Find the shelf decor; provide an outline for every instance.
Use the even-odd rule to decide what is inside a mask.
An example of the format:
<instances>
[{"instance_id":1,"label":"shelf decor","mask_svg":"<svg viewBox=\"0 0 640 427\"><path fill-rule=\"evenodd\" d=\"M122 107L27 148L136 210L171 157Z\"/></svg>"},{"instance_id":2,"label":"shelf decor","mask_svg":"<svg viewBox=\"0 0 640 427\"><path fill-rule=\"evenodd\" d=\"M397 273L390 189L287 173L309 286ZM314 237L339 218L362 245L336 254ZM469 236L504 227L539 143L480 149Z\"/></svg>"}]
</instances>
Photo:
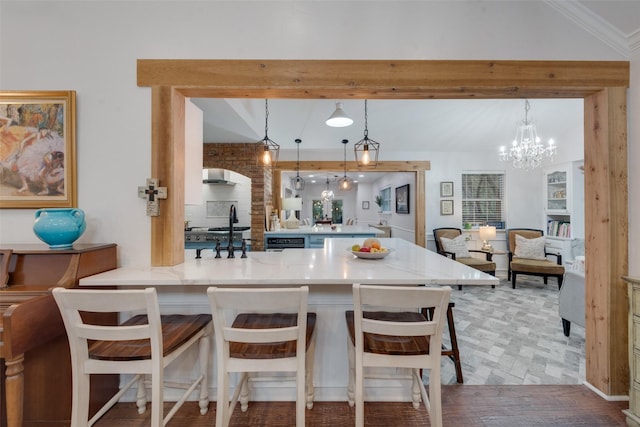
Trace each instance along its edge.
<instances>
[{"instance_id":1,"label":"shelf decor","mask_svg":"<svg viewBox=\"0 0 640 427\"><path fill-rule=\"evenodd\" d=\"M453 182L441 182L440 185L440 197L453 197Z\"/></svg>"},{"instance_id":2,"label":"shelf decor","mask_svg":"<svg viewBox=\"0 0 640 427\"><path fill-rule=\"evenodd\" d=\"M0 171L0 208L71 208L77 206L76 182L76 116L76 91L2 91L0 95L0 145L3 149L0 160L2 167Z\"/></svg>"}]
</instances>

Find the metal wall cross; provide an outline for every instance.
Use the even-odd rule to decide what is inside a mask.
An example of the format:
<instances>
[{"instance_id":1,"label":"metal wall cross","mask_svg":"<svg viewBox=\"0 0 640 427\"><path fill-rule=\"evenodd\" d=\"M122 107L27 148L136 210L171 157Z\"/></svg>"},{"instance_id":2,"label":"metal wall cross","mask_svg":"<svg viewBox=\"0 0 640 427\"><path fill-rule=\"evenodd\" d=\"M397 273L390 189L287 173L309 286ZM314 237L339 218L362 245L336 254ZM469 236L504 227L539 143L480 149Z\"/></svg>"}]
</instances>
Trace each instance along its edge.
<instances>
[{"instance_id":1,"label":"metal wall cross","mask_svg":"<svg viewBox=\"0 0 640 427\"><path fill-rule=\"evenodd\" d=\"M146 187L142 186L138 186L138 197L147 199L147 216L159 216L159 199L167 199L167 187L158 187L158 180L151 178L146 180Z\"/></svg>"}]
</instances>

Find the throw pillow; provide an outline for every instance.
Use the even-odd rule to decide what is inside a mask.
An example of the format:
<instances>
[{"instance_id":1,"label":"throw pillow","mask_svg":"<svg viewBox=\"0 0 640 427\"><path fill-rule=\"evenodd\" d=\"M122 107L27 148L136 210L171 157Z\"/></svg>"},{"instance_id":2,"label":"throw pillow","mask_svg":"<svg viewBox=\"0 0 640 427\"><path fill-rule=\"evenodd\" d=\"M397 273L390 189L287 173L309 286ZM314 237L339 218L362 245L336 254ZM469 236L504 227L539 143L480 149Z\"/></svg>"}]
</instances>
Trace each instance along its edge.
<instances>
[{"instance_id":1,"label":"throw pillow","mask_svg":"<svg viewBox=\"0 0 640 427\"><path fill-rule=\"evenodd\" d=\"M449 252L455 253L456 258L470 258L471 256L467 248L466 242L463 235L460 235L453 239L442 237L440 239L444 251Z\"/></svg>"},{"instance_id":2,"label":"throw pillow","mask_svg":"<svg viewBox=\"0 0 640 427\"><path fill-rule=\"evenodd\" d=\"M545 251L545 237L543 236L536 238L528 239L516 233L515 239L516 245L514 256L520 258L524 258L542 260L546 260Z\"/></svg>"}]
</instances>

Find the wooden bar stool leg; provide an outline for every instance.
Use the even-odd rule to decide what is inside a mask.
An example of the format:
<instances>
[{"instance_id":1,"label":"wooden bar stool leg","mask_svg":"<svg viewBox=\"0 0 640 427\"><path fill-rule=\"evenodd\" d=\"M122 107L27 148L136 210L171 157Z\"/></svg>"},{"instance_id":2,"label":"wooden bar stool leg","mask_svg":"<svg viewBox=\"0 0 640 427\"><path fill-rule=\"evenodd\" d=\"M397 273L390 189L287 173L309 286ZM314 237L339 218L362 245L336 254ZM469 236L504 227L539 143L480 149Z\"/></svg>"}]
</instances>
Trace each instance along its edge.
<instances>
[{"instance_id":1,"label":"wooden bar stool leg","mask_svg":"<svg viewBox=\"0 0 640 427\"><path fill-rule=\"evenodd\" d=\"M450 336L451 346L450 354L448 354L449 358L454 362L456 373L457 383L463 383L463 377L460 358L459 350L455 328L452 308L456 305L450 302L448 306L447 315L447 319L449 331ZM443 356L445 353L443 351Z\"/></svg>"},{"instance_id":2,"label":"wooden bar stool leg","mask_svg":"<svg viewBox=\"0 0 640 427\"><path fill-rule=\"evenodd\" d=\"M458 383L463 383L463 377L460 358L459 350L455 328L452 308L455 307L455 303L450 302L447 311L447 319L451 345L451 349L446 348L443 344L442 355L447 356L453 361L456 372L456 378ZM426 318L431 319L433 314L433 309L422 309L422 313Z\"/></svg>"}]
</instances>

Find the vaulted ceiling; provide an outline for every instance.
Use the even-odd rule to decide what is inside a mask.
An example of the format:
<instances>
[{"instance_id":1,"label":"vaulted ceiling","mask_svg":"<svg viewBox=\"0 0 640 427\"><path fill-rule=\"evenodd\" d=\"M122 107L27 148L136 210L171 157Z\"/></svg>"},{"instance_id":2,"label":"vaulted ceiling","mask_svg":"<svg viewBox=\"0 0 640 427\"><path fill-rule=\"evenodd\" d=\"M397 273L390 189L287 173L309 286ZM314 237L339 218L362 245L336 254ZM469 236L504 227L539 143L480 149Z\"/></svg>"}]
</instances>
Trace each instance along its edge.
<instances>
[{"instance_id":1,"label":"vaulted ceiling","mask_svg":"<svg viewBox=\"0 0 640 427\"><path fill-rule=\"evenodd\" d=\"M515 134L515 126L524 119L524 99L502 100L368 100L368 137L391 147L394 151L463 152L497 151L501 145L509 145ZM354 143L363 138L365 122L364 100L317 99L319 100L269 99L268 136L279 144L283 151L296 150L295 138L302 139L301 150L330 150L337 152L342 150L342 138ZM600 0L564 1L544 0L547 5L566 17L625 57L640 49L640 0ZM193 99L194 103L204 111L204 142L246 142L257 141L265 137L265 99ZM552 138L560 143L582 137L582 99L536 99L530 101L529 119L536 123L540 137L544 140ZM330 128L323 123L334 110L336 101L342 101L345 112L355 121L347 128Z\"/></svg>"}]
</instances>

